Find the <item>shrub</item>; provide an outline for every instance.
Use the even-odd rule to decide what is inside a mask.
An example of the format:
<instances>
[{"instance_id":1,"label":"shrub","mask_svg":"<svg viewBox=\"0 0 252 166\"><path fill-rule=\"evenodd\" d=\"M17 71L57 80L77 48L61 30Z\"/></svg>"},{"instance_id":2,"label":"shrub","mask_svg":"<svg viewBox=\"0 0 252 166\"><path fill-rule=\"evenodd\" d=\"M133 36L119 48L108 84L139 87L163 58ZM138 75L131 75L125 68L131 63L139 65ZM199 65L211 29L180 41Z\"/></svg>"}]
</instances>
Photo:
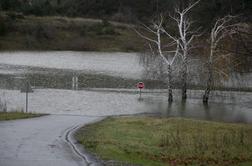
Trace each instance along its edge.
<instances>
[{"instance_id":1,"label":"shrub","mask_svg":"<svg viewBox=\"0 0 252 166\"><path fill-rule=\"evenodd\" d=\"M104 19L102 23L98 23L90 27L89 30L90 32L94 32L97 35L116 35L120 33L117 33L114 26L107 21L104 21Z\"/></svg>"},{"instance_id":2,"label":"shrub","mask_svg":"<svg viewBox=\"0 0 252 166\"><path fill-rule=\"evenodd\" d=\"M23 13L11 12L7 12L8 19L12 21L15 21L17 19L24 19L24 17Z\"/></svg>"},{"instance_id":3,"label":"shrub","mask_svg":"<svg viewBox=\"0 0 252 166\"><path fill-rule=\"evenodd\" d=\"M113 26L107 26L109 27L104 27L102 30L102 34L107 35L116 35L117 34Z\"/></svg>"},{"instance_id":4,"label":"shrub","mask_svg":"<svg viewBox=\"0 0 252 166\"><path fill-rule=\"evenodd\" d=\"M7 32L7 30L6 26L4 22L0 22L0 36L4 36Z\"/></svg>"},{"instance_id":5,"label":"shrub","mask_svg":"<svg viewBox=\"0 0 252 166\"><path fill-rule=\"evenodd\" d=\"M86 36L88 32L88 30L87 26L83 26L80 31L80 35L82 36Z\"/></svg>"},{"instance_id":6,"label":"shrub","mask_svg":"<svg viewBox=\"0 0 252 166\"><path fill-rule=\"evenodd\" d=\"M35 28L36 28L35 30L36 38L40 40L45 39L51 39L51 40L55 38L55 34L56 32L54 27L52 26L47 26L43 24L39 23L38 23Z\"/></svg>"},{"instance_id":7,"label":"shrub","mask_svg":"<svg viewBox=\"0 0 252 166\"><path fill-rule=\"evenodd\" d=\"M4 36L7 32L7 28L6 21L1 15L0 18L0 36Z\"/></svg>"}]
</instances>

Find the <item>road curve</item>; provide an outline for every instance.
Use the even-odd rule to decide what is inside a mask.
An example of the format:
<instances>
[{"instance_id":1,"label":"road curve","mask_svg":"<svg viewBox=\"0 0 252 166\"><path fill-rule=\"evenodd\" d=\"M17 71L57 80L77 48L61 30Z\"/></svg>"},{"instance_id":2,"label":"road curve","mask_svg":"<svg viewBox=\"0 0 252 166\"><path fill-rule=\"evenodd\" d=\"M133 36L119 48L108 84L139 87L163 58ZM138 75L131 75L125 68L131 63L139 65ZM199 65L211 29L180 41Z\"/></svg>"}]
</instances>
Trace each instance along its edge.
<instances>
[{"instance_id":1,"label":"road curve","mask_svg":"<svg viewBox=\"0 0 252 166\"><path fill-rule=\"evenodd\" d=\"M30 119L12 121L8 121L0 122L0 166L82 166L93 165L92 161L84 155L79 152L71 135L77 128L81 126L86 124L95 122L102 119L98 117L70 116L60 115L51 115L43 117Z\"/></svg>"}]
</instances>

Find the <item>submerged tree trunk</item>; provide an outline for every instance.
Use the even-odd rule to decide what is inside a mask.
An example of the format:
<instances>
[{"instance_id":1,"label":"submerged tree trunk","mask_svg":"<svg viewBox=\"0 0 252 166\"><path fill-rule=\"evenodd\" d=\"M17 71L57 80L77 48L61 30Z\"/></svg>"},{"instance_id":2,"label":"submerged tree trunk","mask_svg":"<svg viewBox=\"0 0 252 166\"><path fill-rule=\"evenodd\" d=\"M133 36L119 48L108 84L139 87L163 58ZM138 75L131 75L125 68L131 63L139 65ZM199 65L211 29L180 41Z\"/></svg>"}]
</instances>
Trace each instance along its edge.
<instances>
[{"instance_id":1,"label":"submerged tree trunk","mask_svg":"<svg viewBox=\"0 0 252 166\"><path fill-rule=\"evenodd\" d=\"M187 72L183 73L182 86L182 100L186 100L187 98L187 80L186 82L187 78L187 73L185 73Z\"/></svg>"},{"instance_id":2,"label":"submerged tree trunk","mask_svg":"<svg viewBox=\"0 0 252 166\"><path fill-rule=\"evenodd\" d=\"M214 64L210 63L208 65L208 73L207 86L204 93L203 98L203 103L206 104L207 104L209 99L210 93L213 87L213 65Z\"/></svg>"},{"instance_id":3,"label":"submerged tree trunk","mask_svg":"<svg viewBox=\"0 0 252 166\"><path fill-rule=\"evenodd\" d=\"M147 27L149 26L143 25L143 26L146 30L149 33L153 33L156 37L156 39L146 36L139 32L135 29L136 33L141 37L150 42L149 44L150 49L153 55L159 55L159 56L163 61L167 68L168 76L167 78L168 100L169 103L172 103L173 99L172 84L172 67L177 64L174 63L176 58L180 55L180 44L179 39L177 39L168 33L163 27L163 18L161 14L159 21L158 22L158 23L153 22L153 26ZM170 44L168 44L171 48L168 50L164 50L164 48L168 49L166 45L164 47L162 40L164 37L161 36L164 35L170 39L168 40L172 40ZM167 53L169 52L173 53L173 56L168 56ZM151 44L150 43L153 43L156 48L155 50L153 49ZM158 66L162 69L159 71L162 71L163 67L164 66ZM172 50L175 48L173 48L176 44L176 50Z\"/></svg>"},{"instance_id":4,"label":"submerged tree trunk","mask_svg":"<svg viewBox=\"0 0 252 166\"><path fill-rule=\"evenodd\" d=\"M213 69L214 71L213 64L213 57L214 51L216 47L215 45L214 47L214 43L211 43L211 47L210 54L208 62L208 66L207 67L208 71L207 86L204 93L203 98L203 103L207 104L209 99L210 93L213 87L213 71L214 73Z\"/></svg>"},{"instance_id":5,"label":"submerged tree trunk","mask_svg":"<svg viewBox=\"0 0 252 166\"><path fill-rule=\"evenodd\" d=\"M173 98L172 85L171 86L172 82L172 72L171 65L168 65L168 101L169 103L173 102Z\"/></svg>"},{"instance_id":6,"label":"submerged tree trunk","mask_svg":"<svg viewBox=\"0 0 252 166\"><path fill-rule=\"evenodd\" d=\"M187 98L187 82L188 70L187 61L187 57L183 60L182 69L182 80L181 78L182 82L181 81L182 85L182 89L181 87L182 93L182 100L186 100Z\"/></svg>"},{"instance_id":7,"label":"submerged tree trunk","mask_svg":"<svg viewBox=\"0 0 252 166\"><path fill-rule=\"evenodd\" d=\"M215 24L211 31L211 35L210 37L211 41L210 48L210 53L208 61L208 72L207 85L203 98L203 103L208 103L209 96L211 91L213 87L214 77L214 62L216 59L214 61L214 55L217 47L220 41L226 37L234 34L238 32L234 31L238 26L238 24L232 23L235 17L236 16L231 16L229 15L222 18L216 20ZM227 55L223 55L221 56L225 56Z\"/></svg>"}]
</instances>

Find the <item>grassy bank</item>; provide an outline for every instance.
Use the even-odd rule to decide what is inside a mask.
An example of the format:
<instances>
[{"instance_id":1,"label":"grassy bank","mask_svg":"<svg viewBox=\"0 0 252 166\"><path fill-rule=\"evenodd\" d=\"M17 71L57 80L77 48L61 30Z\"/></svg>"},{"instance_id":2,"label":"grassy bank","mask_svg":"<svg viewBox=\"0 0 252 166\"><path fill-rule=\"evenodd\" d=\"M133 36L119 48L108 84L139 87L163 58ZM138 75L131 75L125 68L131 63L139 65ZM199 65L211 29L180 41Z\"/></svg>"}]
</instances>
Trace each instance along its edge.
<instances>
[{"instance_id":1,"label":"grassy bank","mask_svg":"<svg viewBox=\"0 0 252 166\"><path fill-rule=\"evenodd\" d=\"M58 17L54 16L49 17L24 16L16 13L0 13L0 50L65 50L88 51L122 51L126 52L133 51L139 51L143 46L143 41L140 41L139 38L134 31L130 29L128 25L98 20L79 18Z\"/></svg>"},{"instance_id":2,"label":"grassy bank","mask_svg":"<svg viewBox=\"0 0 252 166\"><path fill-rule=\"evenodd\" d=\"M174 165L213 165L224 166L237 165L248 166L252 164L252 126L250 125L221 123L193 120L173 118L167 119L147 117L125 117L123 118L109 118L101 122L87 126L81 129L76 133L76 137L79 142L84 145L86 149L98 155L104 160L111 160L122 161L126 163L132 163L138 165L151 166Z\"/></svg>"},{"instance_id":3,"label":"grassy bank","mask_svg":"<svg viewBox=\"0 0 252 166\"><path fill-rule=\"evenodd\" d=\"M43 116L45 115L39 114L28 113L20 112L0 112L0 121L11 120L22 119L33 118Z\"/></svg>"}]
</instances>

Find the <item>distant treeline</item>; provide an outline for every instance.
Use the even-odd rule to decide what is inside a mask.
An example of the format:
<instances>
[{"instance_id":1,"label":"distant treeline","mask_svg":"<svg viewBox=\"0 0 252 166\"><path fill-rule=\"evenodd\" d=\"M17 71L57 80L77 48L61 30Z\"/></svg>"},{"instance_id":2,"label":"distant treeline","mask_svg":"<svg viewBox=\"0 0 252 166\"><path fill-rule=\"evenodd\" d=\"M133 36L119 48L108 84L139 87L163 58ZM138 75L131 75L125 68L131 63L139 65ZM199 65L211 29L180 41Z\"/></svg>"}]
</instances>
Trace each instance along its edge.
<instances>
[{"instance_id":1,"label":"distant treeline","mask_svg":"<svg viewBox=\"0 0 252 166\"><path fill-rule=\"evenodd\" d=\"M0 0L0 10L21 12L24 14L30 14L40 16L52 15L71 16L91 17L96 18L107 18L118 21L127 22L133 22L137 20L144 20L148 19L156 13L165 12L172 12L175 6L182 7L188 3L189 3L189 0ZM220 17L227 14L240 15L247 21L251 21L252 9L252 0L202 0L201 4L197 7L193 13L197 13L195 15L201 23L207 25L213 18Z\"/></svg>"}]
</instances>

